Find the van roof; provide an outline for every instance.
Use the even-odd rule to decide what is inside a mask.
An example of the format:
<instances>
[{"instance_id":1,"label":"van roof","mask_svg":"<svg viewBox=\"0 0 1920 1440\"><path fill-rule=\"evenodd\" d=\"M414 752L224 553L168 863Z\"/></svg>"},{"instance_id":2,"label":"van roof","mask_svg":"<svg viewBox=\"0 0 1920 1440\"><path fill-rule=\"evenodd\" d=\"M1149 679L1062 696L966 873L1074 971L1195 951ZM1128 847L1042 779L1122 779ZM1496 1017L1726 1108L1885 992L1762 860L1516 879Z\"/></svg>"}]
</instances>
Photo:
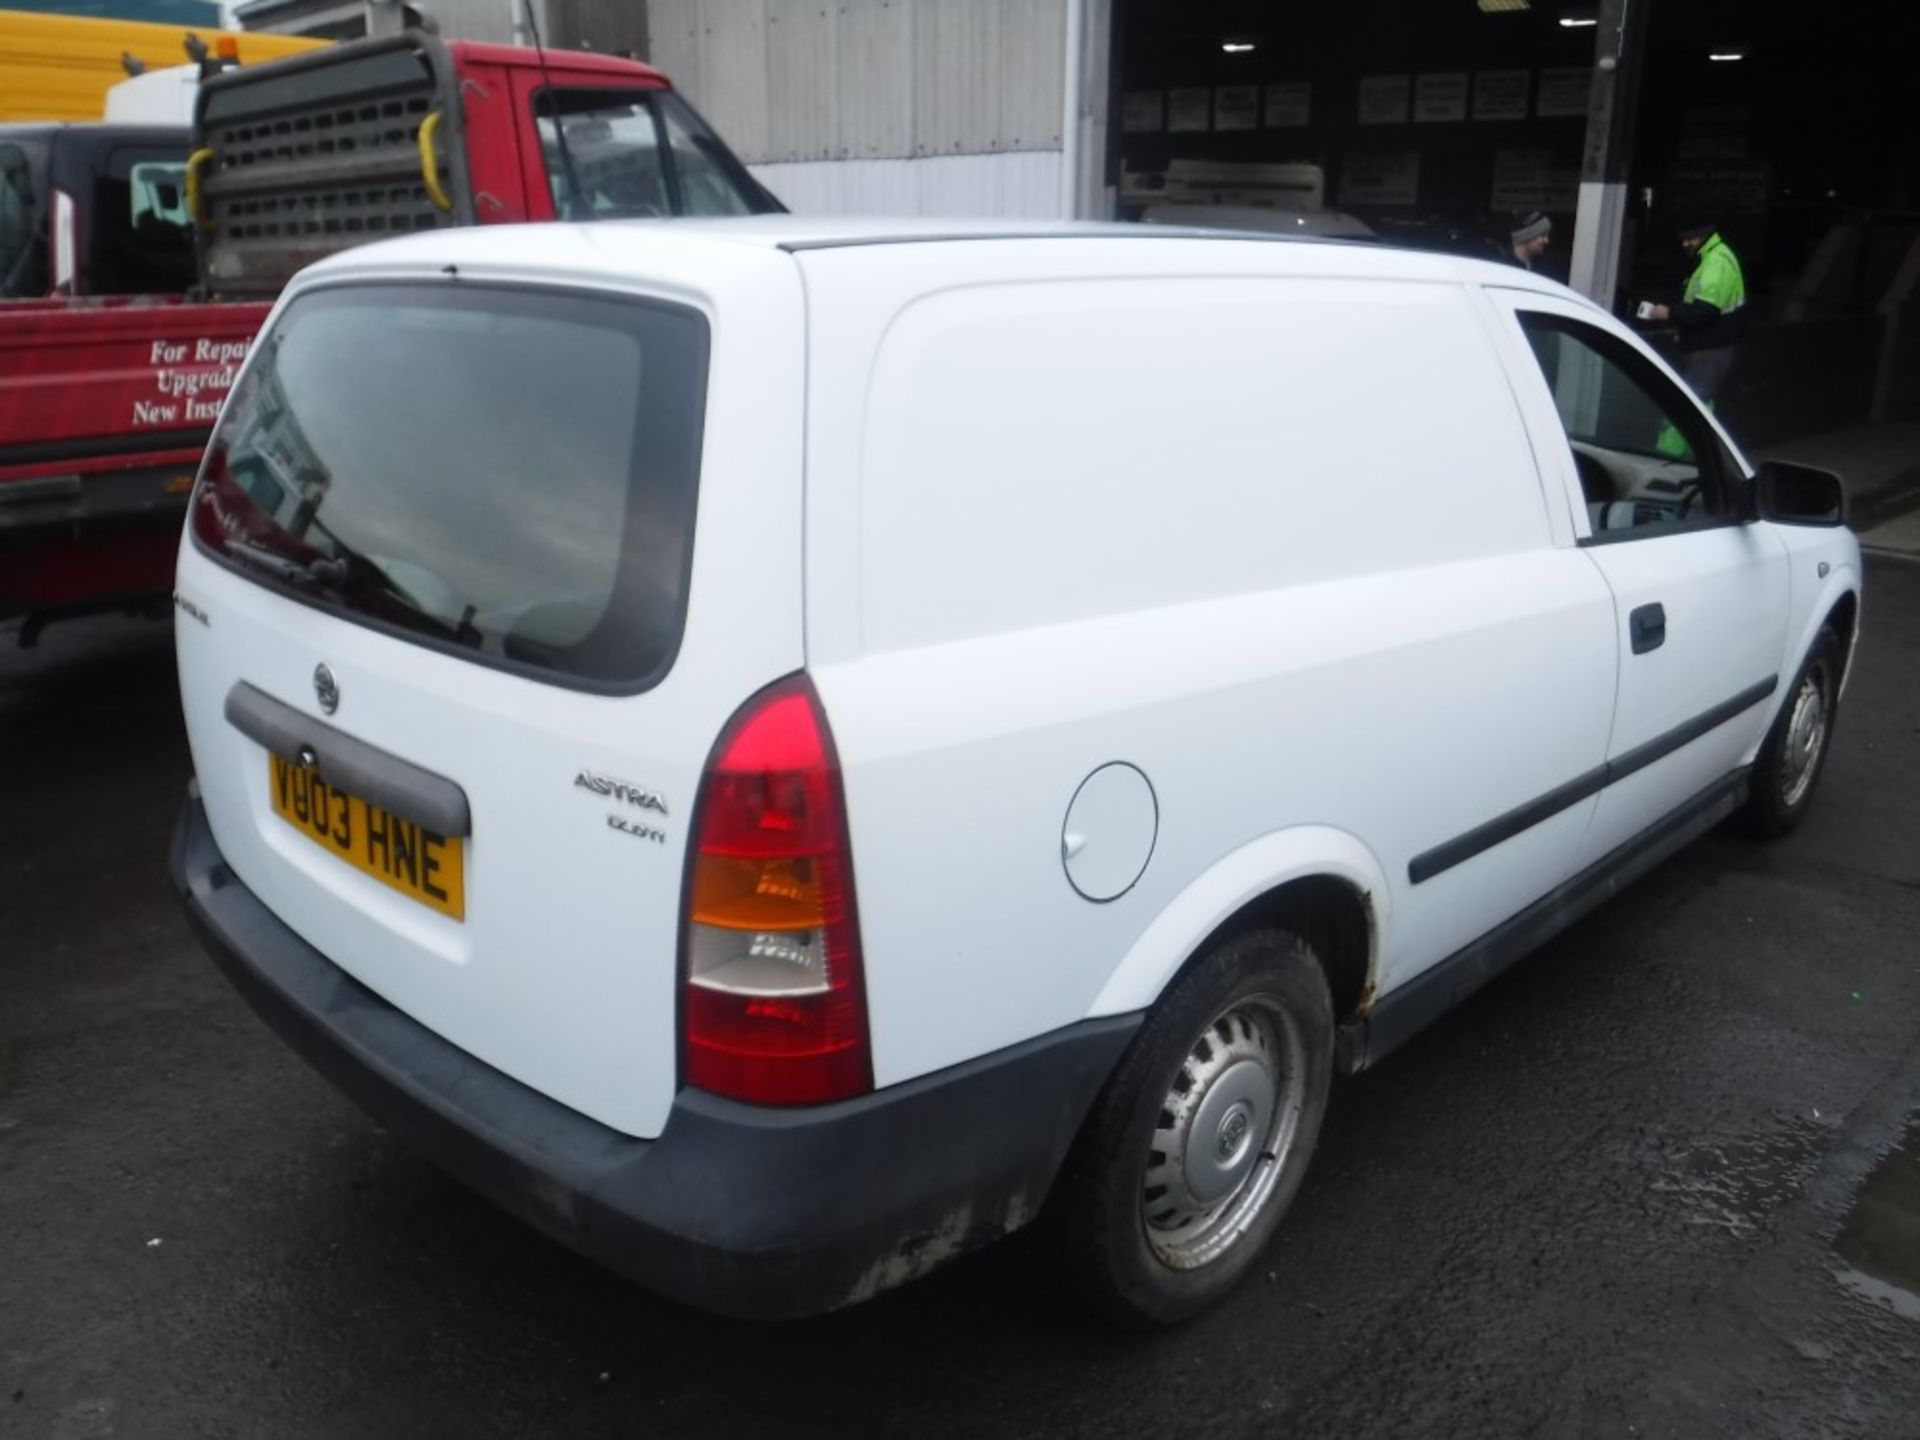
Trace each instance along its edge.
<instances>
[{"instance_id":1,"label":"van roof","mask_svg":"<svg viewBox=\"0 0 1920 1440\"><path fill-rule=\"evenodd\" d=\"M683 254L685 246L719 244L791 253L873 246L936 248L956 243L1027 241L1070 243L1104 249L1118 244L1205 247L1211 264L1219 247L1233 247L1244 256L1250 246L1277 257L1281 250L1315 255L1314 271L1330 274L1466 281L1567 294L1563 287L1518 268L1473 258L1396 246L1382 242L1128 223L804 216L783 213L747 217L652 219L443 229L355 247L320 262L307 273L338 274L347 271L450 264L548 271L574 263L601 274L628 259L641 271L664 239Z\"/></svg>"}]
</instances>

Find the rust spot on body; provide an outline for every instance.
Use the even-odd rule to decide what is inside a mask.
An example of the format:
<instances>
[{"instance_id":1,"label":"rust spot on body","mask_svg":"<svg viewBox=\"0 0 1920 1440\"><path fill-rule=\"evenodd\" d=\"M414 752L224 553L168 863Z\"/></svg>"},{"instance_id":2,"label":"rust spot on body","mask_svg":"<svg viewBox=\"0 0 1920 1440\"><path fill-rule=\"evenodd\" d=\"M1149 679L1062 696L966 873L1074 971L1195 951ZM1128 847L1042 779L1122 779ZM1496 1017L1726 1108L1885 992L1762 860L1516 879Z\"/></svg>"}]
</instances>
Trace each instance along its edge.
<instances>
[{"instance_id":1,"label":"rust spot on body","mask_svg":"<svg viewBox=\"0 0 1920 1440\"><path fill-rule=\"evenodd\" d=\"M1367 978L1354 1008L1354 1017L1364 1019L1369 1015L1376 995L1377 983L1375 964L1378 949L1377 938L1377 917L1373 894L1369 891L1362 891L1360 895L1366 927L1367 965Z\"/></svg>"}]
</instances>

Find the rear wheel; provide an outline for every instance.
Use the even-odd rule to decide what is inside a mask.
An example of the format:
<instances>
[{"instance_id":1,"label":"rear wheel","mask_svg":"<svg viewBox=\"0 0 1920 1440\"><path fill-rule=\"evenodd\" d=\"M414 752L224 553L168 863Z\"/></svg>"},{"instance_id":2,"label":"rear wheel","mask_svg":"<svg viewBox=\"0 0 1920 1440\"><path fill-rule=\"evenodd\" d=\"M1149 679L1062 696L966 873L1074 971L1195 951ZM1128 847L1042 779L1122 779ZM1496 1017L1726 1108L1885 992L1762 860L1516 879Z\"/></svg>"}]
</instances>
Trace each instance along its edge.
<instances>
[{"instance_id":1,"label":"rear wheel","mask_svg":"<svg viewBox=\"0 0 1920 1440\"><path fill-rule=\"evenodd\" d=\"M1787 700L1761 748L1753 768L1747 810L1748 828L1763 838L1777 837L1798 826L1809 807L1827 754L1835 720L1843 653L1838 634L1830 626L1821 630Z\"/></svg>"},{"instance_id":2,"label":"rear wheel","mask_svg":"<svg viewBox=\"0 0 1920 1440\"><path fill-rule=\"evenodd\" d=\"M1301 1182L1316 1141L1331 1083L1333 1014L1323 970L1307 942L1286 931L1264 930L1227 940L1195 965L1153 1011L1096 1104L1056 1189L1049 1219L1053 1248L1078 1292L1101 1314L1130 1325L1167 1324L1186 1318L1221 1298L1258 1259Z\"/></svg>"}]
</instances>

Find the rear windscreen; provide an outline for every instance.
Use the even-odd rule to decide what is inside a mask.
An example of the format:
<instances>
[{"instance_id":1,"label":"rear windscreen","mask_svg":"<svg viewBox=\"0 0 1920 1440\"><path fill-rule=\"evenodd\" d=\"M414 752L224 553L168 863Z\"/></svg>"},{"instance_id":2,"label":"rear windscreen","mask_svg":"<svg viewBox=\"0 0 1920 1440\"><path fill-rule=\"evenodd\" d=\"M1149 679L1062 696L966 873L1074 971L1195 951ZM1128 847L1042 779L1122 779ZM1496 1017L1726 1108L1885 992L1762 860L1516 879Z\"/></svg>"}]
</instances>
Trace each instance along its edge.
<instances>
[{"instance_id":1,"label":"rear windscreen","mask_svg":"<svg viewBox=\"0 0 1920 1440\"><path fill-rule=\"evenodd\" d=\"M194 499L193 532L203 548L274 587L357 620L493 664L595 689L638 690L663 676L678 645L688 584L707 362L707 323L679 305L450 283L428 286L359 286L311 292L292 301L266 336L222 415Z\"/></svg>"}]
</instances>

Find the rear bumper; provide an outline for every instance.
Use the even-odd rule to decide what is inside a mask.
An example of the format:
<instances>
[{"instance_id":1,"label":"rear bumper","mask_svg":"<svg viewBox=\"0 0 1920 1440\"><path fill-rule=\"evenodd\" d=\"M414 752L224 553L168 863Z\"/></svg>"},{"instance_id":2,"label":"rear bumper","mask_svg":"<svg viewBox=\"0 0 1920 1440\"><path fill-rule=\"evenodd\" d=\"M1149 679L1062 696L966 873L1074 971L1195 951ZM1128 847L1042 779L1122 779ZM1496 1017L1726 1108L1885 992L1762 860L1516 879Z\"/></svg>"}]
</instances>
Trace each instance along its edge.
<instances>
[{"instance_id":1,"label":"rear bumper","mask_svg":"<svg viewBox=\"0 0 1920 1440\"><path fill-rule=\"evenodd\" d=\"M0 537L31 536L47 533L70 533L77 529L150 523L178 534L198 462L150 465L93 472L0 479Z\"/></svg>"},{"instance_id":2,"label":"rear bumper","mask_svg":"<svg viewBox=\"0 0 1920 1440\"><path fill-rule=\"evenodd\" d=\"M190 483L194 467L190 464L0 481L0 617L23 613L52 618L162 600L169 594L188 496L181 484Z\"/></svg>"},{"instance_id":3,"label":"rear bumper","mask_svg":"<svg viewBox=\"0 0 1920 1440\"><path fill-rule=\"evenodd\" d=\"M406 1144L515 1215L597 1262L689 1305L726 1315L771 1319L819 1313L868 1298L1023 1225L1036 1214L1083 1117L1139 1023L1134 1016L1087 1022L951 1070L842 1104L792 1111L761 1109L683 1090L658 1140L629 1138L557 1103L462 1052L357 983L282 924L226 867L192 790L172 841L173 883L203 943L250 1004L306 1059Z\"/></svg>"}]
</instances>

